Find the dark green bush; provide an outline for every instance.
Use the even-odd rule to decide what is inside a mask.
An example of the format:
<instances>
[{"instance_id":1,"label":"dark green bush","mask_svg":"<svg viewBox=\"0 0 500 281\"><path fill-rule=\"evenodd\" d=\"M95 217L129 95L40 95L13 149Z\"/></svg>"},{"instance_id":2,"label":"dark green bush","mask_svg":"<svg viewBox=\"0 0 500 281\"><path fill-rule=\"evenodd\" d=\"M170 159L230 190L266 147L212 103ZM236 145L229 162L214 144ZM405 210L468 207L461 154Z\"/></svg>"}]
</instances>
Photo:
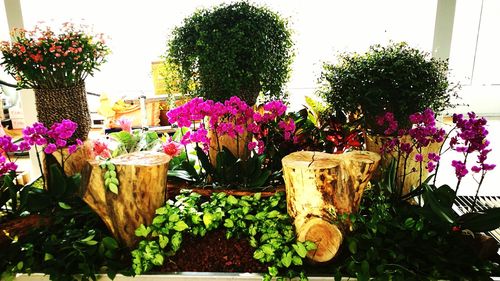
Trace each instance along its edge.
<instances>
[{"instance_id":1,"label":"dark green bush","mask_svg":"<svg viewBox=\"0 0 500 281\"><path fill-rule=\"evenodd\" d=\"M447 79L448 65L447 61L431 58L430 54L410 47L405 43L392 43L387 46L375 45L370 47L369 51L363 54L341 54L337 64L325 64L320 80L322 87L319 92L322 97L327 101L332 111L340 110L346 113L354 113L361 114L365 119L368 128L373 128L375 123L375 117L383 114L388 111L393 112L400 125L407 126L405 122L410 114L429 108L438 113L451 106L450 99L454 88Z\"/></svg>"},{"instance_id":2,"label":"dark green bush","mask_svg":"<svg viewBox=\"0 0 500 281\"><path fill-rule=\"evenodd\" d=\"M181 76L181 89L185 95L199 96L217 101L223 101L237 95L249 104L255 104L257 95L261 92L272 98L284 98L283 86L289 77L290 67L293 55L292 48L291 34L286 21L277 14L264 7L257 7L244 2L238 2L233 4L218 6L212 9L199 10L189 17L185 19L182 25L174 29L172 37L168 44L167 61L179 65Z\"/></svg>"}]
</instances>

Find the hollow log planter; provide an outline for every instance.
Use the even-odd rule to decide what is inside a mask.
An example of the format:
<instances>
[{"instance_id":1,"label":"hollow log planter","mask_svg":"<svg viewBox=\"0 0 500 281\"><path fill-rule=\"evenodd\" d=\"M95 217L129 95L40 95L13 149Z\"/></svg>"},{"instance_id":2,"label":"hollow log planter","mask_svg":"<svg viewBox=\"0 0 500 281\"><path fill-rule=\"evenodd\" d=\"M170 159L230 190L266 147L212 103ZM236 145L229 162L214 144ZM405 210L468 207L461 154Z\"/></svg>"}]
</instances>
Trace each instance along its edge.
<instances>
[{"instance_id":1,"label":"hollow log planter","mask_svg":"<svg viewBox=\"0 0 500 281\"><path fill-rule=\"evenodd\" d=\"M99 166L100 161L90 160L82 173L82 193L84 201L98 214L116 238L130 248L134 247L138 241L134 231L141 224L151 224L156 210L165 203L167 188L167 174L170 157L163 153L144 151L140 151L120 156L109 161L114 164L119 182L118 195L105 188L103 175L107 171Z\"/></svg>"},{"instance_id":2,"label":"hollow log planter","mask_svg":"<svg viewBox=\"0 0 500 281\"><path fill-rule=\"evenodd\" d=\"M349 214L357 211L363 192L371 177L375 171L380 160L380 156L374 152L359 151L342 154L331 154L320 152L303 151L290 154L282 159L287 198L287 209L289 214L294 220L298 241L312 241L316 243L317 249L308 252L308 258L316 262L325 262L331 260L336 254L343 240L342 228L332 223L338 214Z\"/></svg>"}]
</instances>

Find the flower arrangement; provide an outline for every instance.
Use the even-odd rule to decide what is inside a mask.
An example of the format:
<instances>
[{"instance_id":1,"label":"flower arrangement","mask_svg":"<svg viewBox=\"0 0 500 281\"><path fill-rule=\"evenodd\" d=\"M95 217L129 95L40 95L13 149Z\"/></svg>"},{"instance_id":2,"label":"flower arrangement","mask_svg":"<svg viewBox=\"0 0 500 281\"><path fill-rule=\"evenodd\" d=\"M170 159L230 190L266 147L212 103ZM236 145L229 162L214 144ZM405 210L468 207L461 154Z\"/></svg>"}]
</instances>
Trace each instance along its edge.
<instances>
[{"instance_id":1,"label":"flower arrangement","mask_svg":"<svg viewBox=\"0 0 500 281\"><path fill-rule=\"evenodd\" d=\"M486 118L480 118L473 112L469 112L465 118L462 114L453 114L453 126L447 134L444 129L436 127L435 114L431 109L426 109L422 112L410 115L409 122L413 126L409 129L400 129L392 113L388 112L376 119L379 126L386 125L385 134L390 136L382 147L382 153L396 152L396 162L404 161L402 176L403 175L402 185L404 186L405 177L414 171L406 171L406 165L408 161L416 161L420 166L419 187L430 179L424 180L422 174L422 168L424 164L428 172L434 172L432 185L435 186L441 159L443 154L451 150L459 154L461 159L453 160L450 166L454 167L457 183L453 192L456 196L463 178L471 171L480 175L476 192L476 199L484 179L487 172L494 169L496 165L486 163L487 157L491 150L489 146L490 142L486 138L489 132L486 128L487 122ZM422 153L422 148L426 147L433 143L440 143L439 153L432 152ZM476 161L472 166L468 161L472 155L476 155ZM410 159L410 155L415 149L414 159ZM475 200L470 207L472 212L475 207ZM445 141L449 137L448 146L445 147ZM398 136L392 136L396 131ZM402 136L409 135L409 139ZM405 196L400 192L399 196ZM395 164L398 170L399 165Z\"/></svg>"},{"instance_id":2,"label":"flower arrangement","mask_svg":"<svg viewBox=\"0 0 500 281\"><path fill-rule=\"evenodd\" d=\"M262 112L255 110L235 95L223 103L210 100L204 100L201 98L195 98L187 103L168 112L169 122L185 128L192 128L183 134L181 141L182 146L191 143L201 143L205 151L208 151L208 147L210 142L207 129L211 130L215 137L226 135L236 140L246 131L252 133L254 140L247 144L247 149L262 154L265 148L264 143L264 139L269 138L270 134L277 133L281 133L284 140L290 140L295 129L294 121L290 118L286 118L285 114L287 107L280 101L270 101L262 106ZM217 147L218 151L222 151L222 147ZM272 128L277 129L276 131L270 130Z\"/></svg>"},{"instance_id":3,"label":"flower arrangement","mask_svg":"<svg viewBox=\"0 0 500 281\"><path fill-rule=\"evenodd\" d=\"M19 88L35 88L39 89L66 88L81 84L88 75L92 76L99 66L105 62L105 57L110 52L105 43L103 34L91 35L86 31L87 27L83 26L78 27L70 23L64 23L59 34L48 27L42 27L36 26L33 31L18 29L13 31L14 41L10 43L5 41L0 43L0 50L4 56L1 63L9 74L16 78Z\"/></svg>"},{"instance_id":4,"label":"flower arrangement","mask_svg":"<svg viewBox=\"0 0 500 281\"><path fill-rule=\"evenodd\" d=\"M0 137L0 151L4 156L0 156L0 177L4 182L0 193L3 201L0 202L0 207L5 209L1 211L16 213L18 207L17 194L18 185L16 181L16 176L18 165L10 158L9 153L27 151L34 147L40 146L44 147L43 151L47 154L51 154L58 150L61 151L67 147L69 155L73 154L82 143L78 138L74 144L69 144L68 140L73 136L78 126L77 124L69 120L62 120L61 122L55 123L48 129L44 124L38 122L26 127L22 130L23 140L19 144L15 143L11 137L7 135ZM61 161L62 171L64 171L64 164L68 156ZM42 171L42 164L39 156L37 153L38 163ZM47 184L47 180L42 173L42 178L44 186ZM8 201L12 201L10 209L5 206ZM7 176L9 180L5 181Z\"/></svg>"},{"instance_id":5,"label":"flower arrangement","mask_svg":"<svg viewBox=\"0 0 500 281\"><path fill-rule=\"evenodd\" d=\"M280 101L270 101L261 106L256 110L235 95L224 102L218 102L196 98L181 106L168 111L169 122L180 127L177 140L187 151L189 143L196 146L197 155L206 173L210 175L212 179L227 184L245 184L251 175L243 176L245 170L256 170L265 172L254 177L258 182L247 183L251 186L260 186L266 182L273 171L279 171L281 158L279 157L280 147L284 142L292 142L292 138L295 131L295 124L292 118L286 116L287 105ZM233 140L236 144L236 148L231 151L221 142L222 136ZM195 175L194 170L179 162L183 170L190 170L192 175L200 181L200 177ZM189 153L183 153L180 158L185 158L185 163L190 163ZM172 169L176 170L176 165L172 165ZM230 173L234 176L227 179ZM209 153L210 149L215 153ZM177 145L176 153L179 151ZM171 143L169 147L174 147ZM231 167L236 167L234 171Z\"/></svg>"}]
</instances>

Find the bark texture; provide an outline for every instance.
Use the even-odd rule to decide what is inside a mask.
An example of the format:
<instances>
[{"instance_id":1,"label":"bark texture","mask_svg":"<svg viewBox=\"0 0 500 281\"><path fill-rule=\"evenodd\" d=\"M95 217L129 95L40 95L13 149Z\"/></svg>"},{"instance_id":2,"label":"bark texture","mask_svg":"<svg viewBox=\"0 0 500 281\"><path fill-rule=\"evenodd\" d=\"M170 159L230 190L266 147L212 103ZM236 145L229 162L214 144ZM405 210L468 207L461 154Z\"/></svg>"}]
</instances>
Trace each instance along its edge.
<instances>
[{"instance_id":1,"label":"bark texture","mask_svg":"<svg viewBox=\"0 0 500 281\"><path fill-rule=\"evenodd\" d=\"M287 196L287 207L289 215L293 218L299 241L309 240L317 243L317 249L309 252L308 257L312 260L318 262L325 262L331 260L336 254L343 240L342 226L333 224L332 223L338 214L349 214L357 211L365 188L376 169L381 157L377 154L365 151L359 151L342 154L331 154L320 152L303 151L293 153L283 158L282 162Z\"/></svg>"}]
</instances>

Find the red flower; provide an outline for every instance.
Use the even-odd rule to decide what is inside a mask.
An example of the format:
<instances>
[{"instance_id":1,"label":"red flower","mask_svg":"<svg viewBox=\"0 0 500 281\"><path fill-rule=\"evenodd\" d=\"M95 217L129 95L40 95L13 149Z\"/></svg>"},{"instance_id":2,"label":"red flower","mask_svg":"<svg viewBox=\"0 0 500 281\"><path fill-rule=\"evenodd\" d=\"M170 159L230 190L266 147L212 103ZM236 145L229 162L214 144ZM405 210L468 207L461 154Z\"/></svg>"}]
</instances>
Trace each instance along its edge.
<instances>
[{"instance_id":1,"label":"red flower","mask_svg":"<svg viewBox=\"0 0 500 281\"><path fill-rule=\"evenodd\" d=\"M30 54L31 60L32 58L35 63L42 62L43 60L43 58L41 54L39 52L38 54L34 55L36 54Z\"/></svg>"}]
</instances>

